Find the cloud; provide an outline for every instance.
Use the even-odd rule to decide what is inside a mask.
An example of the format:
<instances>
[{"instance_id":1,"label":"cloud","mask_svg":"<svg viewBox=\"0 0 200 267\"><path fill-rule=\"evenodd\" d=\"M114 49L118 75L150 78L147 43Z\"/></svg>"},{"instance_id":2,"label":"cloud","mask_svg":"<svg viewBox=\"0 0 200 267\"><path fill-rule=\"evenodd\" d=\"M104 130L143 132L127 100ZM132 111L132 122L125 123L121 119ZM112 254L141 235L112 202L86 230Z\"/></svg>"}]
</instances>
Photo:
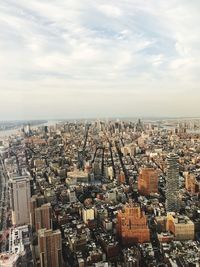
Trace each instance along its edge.
<instances>
[{"instance_id":1,"label":"cloud","mask_svg":"<svg viewBox=\"0 0 200 267\"><path fill-rule=\"evenodd\" d=\"M99 5L99 7L98 7L101 12L107 16L110 17L118 18L119 17L123 14L122 13L121 9L117 7L112 5L105 4L103 5Z\"/></svg>"},{"instance_id":2,"label":"cloud","mask_svg":"<svg viewBox=\"0 0 200 267\"><path fill-rule=\"evenodd\" d=\"M112 98L121 103L121 109L112 110L111 105L105 108L107 114L118 114L123 113L131 116L133 112L144 114L149 112L150 106L141 104L147 95L149 101L163 101L160 92L165 92L166 98L170 99L175 89L177 95L183 91L188 93L194 91L196 95L199 81L200 43L200 31L198 26L200 22L198 11L200 7L198 1L191 2L185 0L165 1L125 0L113 1L72 0L66 1L61 0L47 1L31 0L27 1L23 0L5 0L1 2L0 13L0 78L1 86L0 91L4 101L10 101L10 91L13 98L19 97L20 101L12 102L12 108L1 107L1 114L5 113L5 117L15 116L15 110L24 105L23 100L27 102L29 97L29 117L35 117L35 106L42 117L48 115L39 106L44 100L46 109L50 111L53 101L59 99L54 105L58 108L60 103L70 95L70 100L66 106L66 110L61 110L54 116L68 116L76 103L85 103L86 114L94 117L101 113L101 107L91 104L97 100L96 94L102 92L99 96L103 105L106 97L106 103L112 102ZM128 99L125 95L134 95L134 100L142 106L134 105L128 108ZM170 108L166 108L165 113L170 112ZM118 91L125 96L120 97ZM194 88L188 92L187 88ZM173 107L174 116L176 107ZM107 91L107 96L103 93Z\"/></svg>"}]
</instances>

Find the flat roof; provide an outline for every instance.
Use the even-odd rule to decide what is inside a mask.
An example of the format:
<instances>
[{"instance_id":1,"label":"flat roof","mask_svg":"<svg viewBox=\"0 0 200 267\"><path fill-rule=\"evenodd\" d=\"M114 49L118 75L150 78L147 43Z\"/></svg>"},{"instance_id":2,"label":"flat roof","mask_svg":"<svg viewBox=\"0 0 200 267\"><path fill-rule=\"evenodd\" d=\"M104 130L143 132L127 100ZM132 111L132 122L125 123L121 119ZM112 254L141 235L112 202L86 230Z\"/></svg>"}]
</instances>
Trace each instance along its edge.
<instances>
[{"instance_id":1,"label":"flat roof","mask_svg":"<svg viewBox=\"0 0 200 267\"><path fill-rule=\"evenodd\" d=\"M23 254L25 251L24 244L26 237L26 236L23 235L27 233L27 237L28 239L29 237L29 232L28 225L23 225L25 226L20 226L15 228L11 228L10 230L9 241L9 253L12 254Z\"/></svg>"},{"instance_id":2,"label":"flat roof","mask_svg":"<svg viewBox=\"0 0 200 267\"><path fill-rule=\"evenodd\" d=\"M19 258L19 255L15 254L2 253L1 255L0 253L0 266L2 267L6 266L5 267L10 265L11 266L15 264L15 262L16 264Z\"/></svg>"}]
</instances>

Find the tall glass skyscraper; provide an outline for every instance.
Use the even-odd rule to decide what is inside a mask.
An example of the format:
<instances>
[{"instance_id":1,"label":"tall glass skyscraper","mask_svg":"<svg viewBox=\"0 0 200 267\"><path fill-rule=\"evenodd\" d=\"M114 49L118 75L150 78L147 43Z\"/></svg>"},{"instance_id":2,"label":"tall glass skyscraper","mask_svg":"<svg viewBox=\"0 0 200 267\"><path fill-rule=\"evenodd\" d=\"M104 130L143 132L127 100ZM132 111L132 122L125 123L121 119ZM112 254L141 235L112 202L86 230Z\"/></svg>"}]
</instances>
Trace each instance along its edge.
<instances>
[{"instance_id":1,"label":"tall glass skyscraper","mask_svg":"<svg viewBox=\"0 0 200 267\"><path fill-rule=\"evenodd\" d=\"M178 197L179 187L179 172L178 155L174 154L175 153L170 153L167 157L167 172L166 191L166 208L167 212L173 212L179 211L179 201Z\"/></svg>"}]
</instances>

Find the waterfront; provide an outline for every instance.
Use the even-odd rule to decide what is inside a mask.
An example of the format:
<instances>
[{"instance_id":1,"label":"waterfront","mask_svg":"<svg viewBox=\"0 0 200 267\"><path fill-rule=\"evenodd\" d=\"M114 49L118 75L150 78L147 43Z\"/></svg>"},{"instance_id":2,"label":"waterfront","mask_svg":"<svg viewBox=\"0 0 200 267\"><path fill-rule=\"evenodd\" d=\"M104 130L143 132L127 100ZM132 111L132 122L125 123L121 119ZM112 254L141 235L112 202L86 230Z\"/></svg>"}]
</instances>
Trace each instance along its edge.
<instances>
[{"instance_id":1,"label":"waterfront","mask_svg":"<svg viewBox=\"0 0 200 267\"><path fill-rule=\"evenodd\" d=\"M21 126L13 129L0 131L0 137L7 137L12 135L16 135L20 133L23 127L24 126ZM32 130L33 129L44 126L52 126L57 124L58 123L60 122L58 121L48 121L45 123L39 124L31 126Z\"/></svg>"}]
</instances>

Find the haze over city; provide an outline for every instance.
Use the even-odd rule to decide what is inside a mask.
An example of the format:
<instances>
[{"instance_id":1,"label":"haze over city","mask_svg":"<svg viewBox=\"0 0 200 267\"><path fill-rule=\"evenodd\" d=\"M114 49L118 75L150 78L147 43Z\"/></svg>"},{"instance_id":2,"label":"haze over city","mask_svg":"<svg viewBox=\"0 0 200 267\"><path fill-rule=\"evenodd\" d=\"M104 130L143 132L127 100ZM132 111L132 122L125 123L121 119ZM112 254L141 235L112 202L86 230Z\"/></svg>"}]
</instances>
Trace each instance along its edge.
<instances>
[{"instance_id":1,"label":"haze over city","mask_svg":"<svg viewBox=\"0 0 200 267\"><path fill-rule=\"evenodd\" d=\"M1 92L0 119L25 119L76 118L150 116L200 116L199 107L199 64L200 60L199 45L199 24L200 20L199 13L200 1L189 1L185 0L169 1L120 0L116 1L82 1L78 0L66 1L12 0L1 1L0 14L0 65L1 71L0 76Z\"/></svg>"}]
</instances>

